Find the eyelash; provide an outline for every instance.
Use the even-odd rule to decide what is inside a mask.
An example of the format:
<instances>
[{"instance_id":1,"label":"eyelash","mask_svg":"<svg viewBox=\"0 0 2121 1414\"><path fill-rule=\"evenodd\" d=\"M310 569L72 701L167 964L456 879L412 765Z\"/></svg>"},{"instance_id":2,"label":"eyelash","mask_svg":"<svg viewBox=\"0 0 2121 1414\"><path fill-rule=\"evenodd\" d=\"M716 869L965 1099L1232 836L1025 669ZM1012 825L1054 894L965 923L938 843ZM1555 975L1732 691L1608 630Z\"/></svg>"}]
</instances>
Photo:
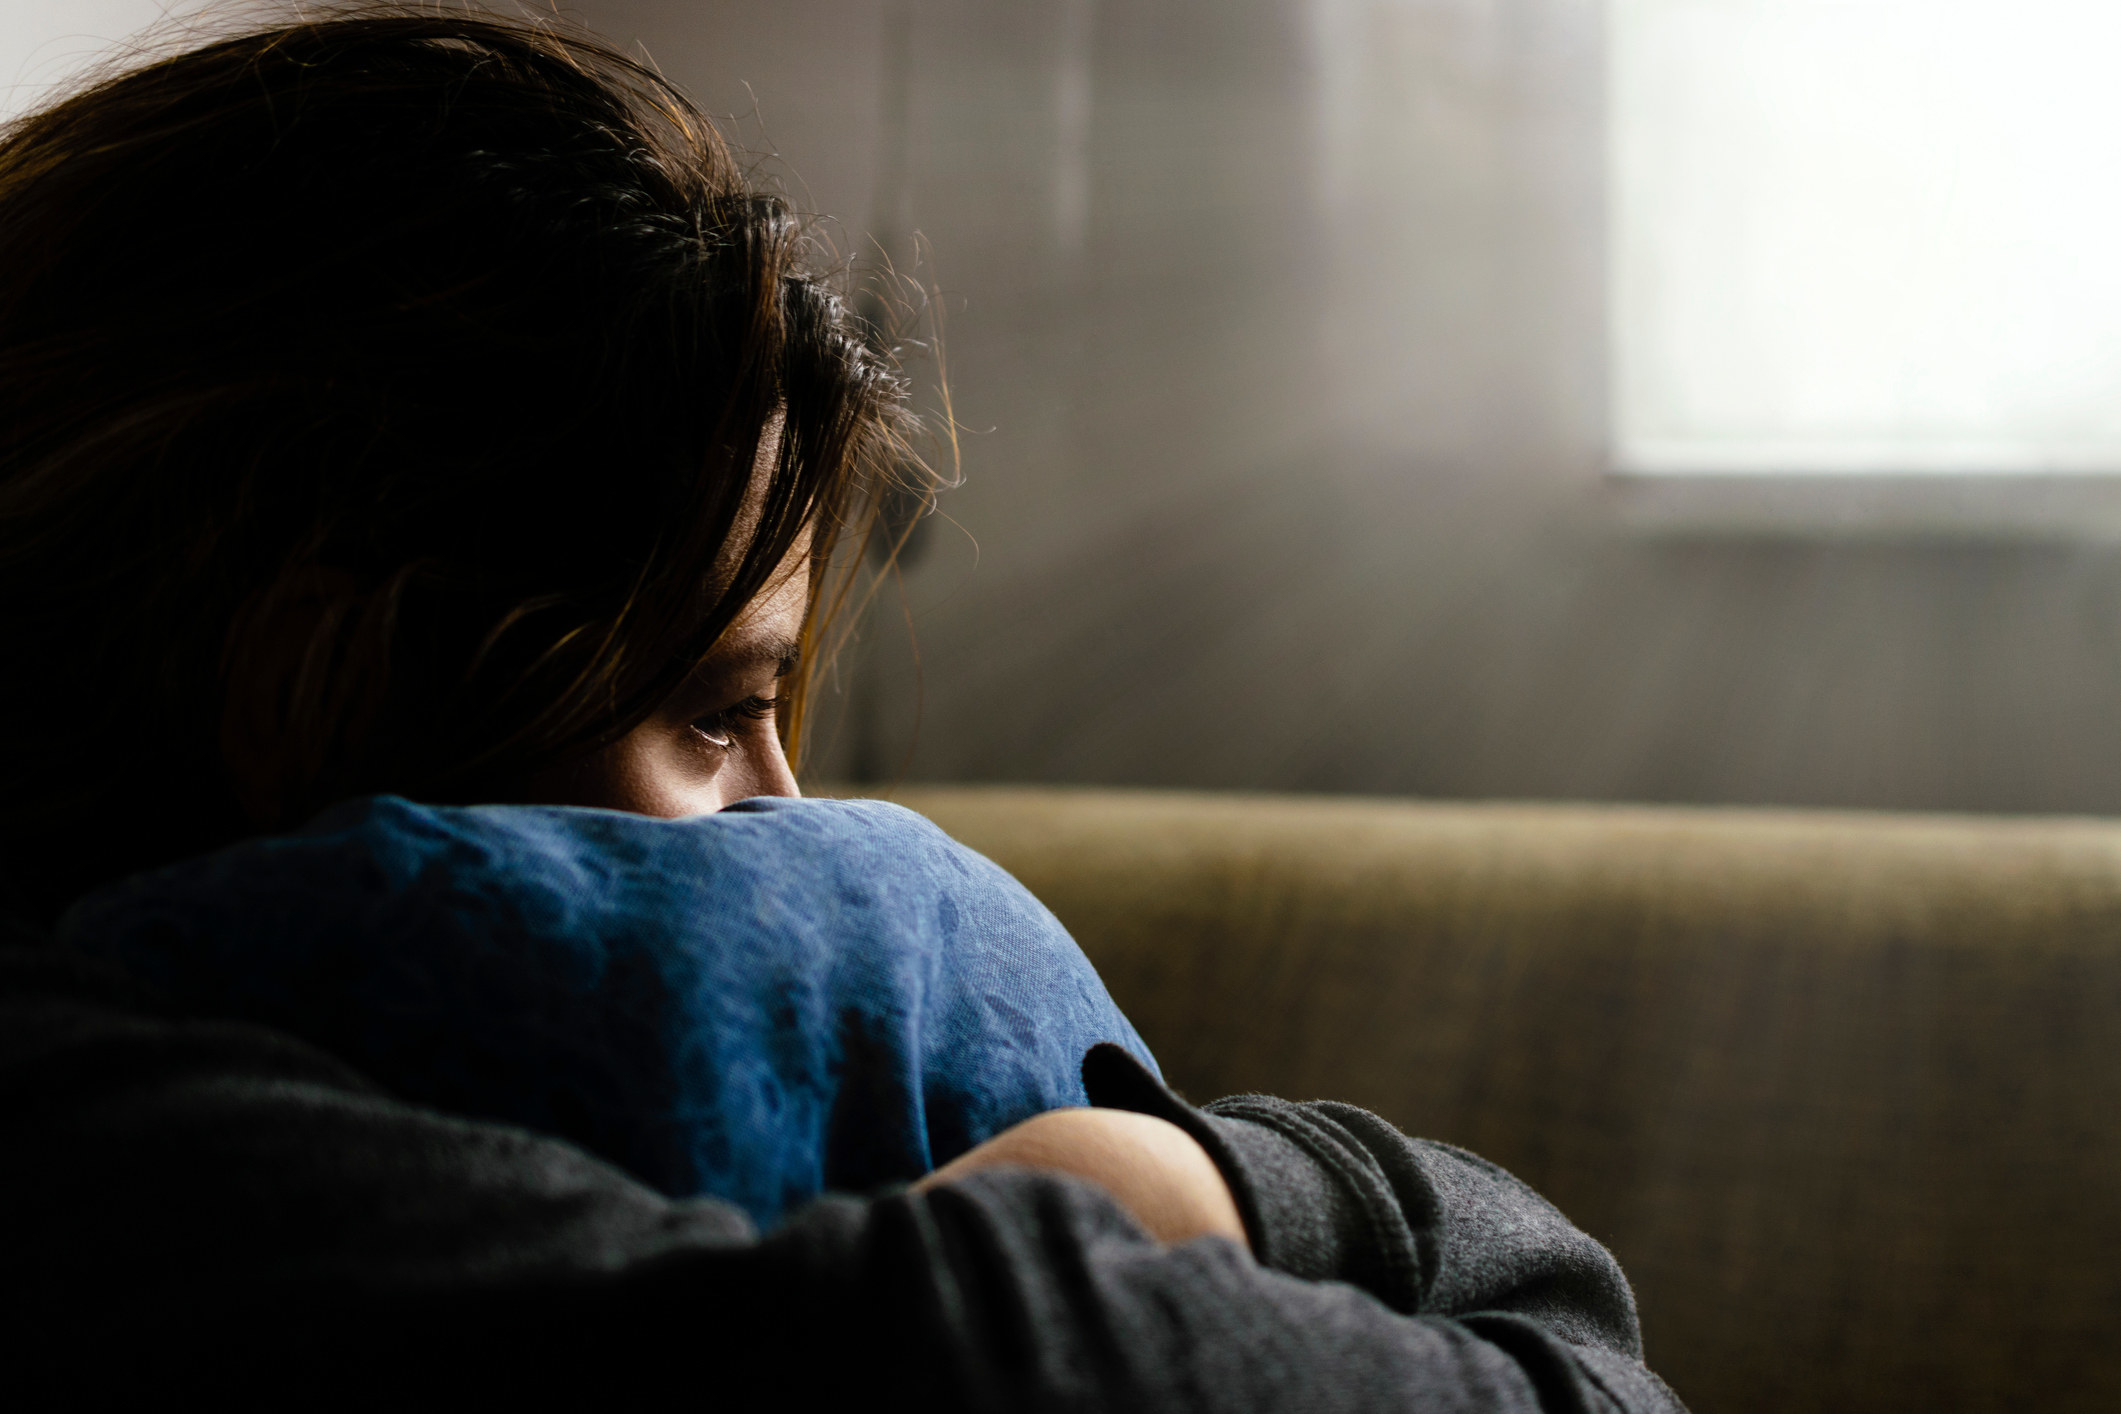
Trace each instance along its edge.
<instances>
[{"instance_id":1,"label":"eyelash","mask_svg":"<svg viewBox=\"0 0 2121 1414\"><path fill-rule=\"evenodd\" d=\"M738 719L753 722L768 721L775 715L778 705L776 698L754 695L728 707L694 720L690 726L711 744L726 750L734 748Z\"/></svg>"}]
</instances>

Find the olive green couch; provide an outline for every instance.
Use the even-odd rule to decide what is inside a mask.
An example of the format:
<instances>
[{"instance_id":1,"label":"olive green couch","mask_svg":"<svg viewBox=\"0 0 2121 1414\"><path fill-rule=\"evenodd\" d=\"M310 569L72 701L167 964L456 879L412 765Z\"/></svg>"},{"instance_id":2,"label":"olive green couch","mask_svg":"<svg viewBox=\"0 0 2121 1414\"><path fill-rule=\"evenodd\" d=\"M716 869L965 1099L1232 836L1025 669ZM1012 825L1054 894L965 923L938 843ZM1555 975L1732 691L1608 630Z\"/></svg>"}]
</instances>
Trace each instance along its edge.
<instances>
[{"instance_id":1,"label":"olive green couch","mask_svg":"<svg viewBox=\"0 0 2121 1414\"><path fill-rule=\"evenodd\" d=\"M1540 807L1027 789L902 789L893 796L1016 873L1075 933L1178 1087L1199 1099L1242 1090L1345 1099L1497 1159L1536 1185L1620 1256L1639 1293L1649 1358L1700 1414L1767 1411L2121 1410L2121 824L2084 821L1588 807Z\"/></svg>"}]
</instances>

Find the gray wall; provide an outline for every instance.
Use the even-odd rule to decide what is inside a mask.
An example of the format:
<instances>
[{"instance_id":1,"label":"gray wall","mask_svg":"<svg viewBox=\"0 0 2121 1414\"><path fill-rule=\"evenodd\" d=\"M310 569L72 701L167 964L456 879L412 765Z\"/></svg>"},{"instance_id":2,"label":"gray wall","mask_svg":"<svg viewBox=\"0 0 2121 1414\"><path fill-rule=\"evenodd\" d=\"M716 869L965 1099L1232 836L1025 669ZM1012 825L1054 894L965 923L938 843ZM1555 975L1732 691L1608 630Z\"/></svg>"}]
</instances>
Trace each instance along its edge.
<instances>
[{"instance_id":1,"label":"gray wall","mask_svg":"<svg viewBox=\"0 0 2121 1414\"><path fill-rule=\"evenodd\" d=\"M858 253L873 230L906 261L915 229L931 249L967 479L907 583L921 687L894 608L847 666L854 709L820 764L821 773L1431 794L2064 811L2121 811L2121 555L2092 539L1704 533L1642 527L1602 483L1600 8L1593 0L1069 0L1018 6L948 0L592 0L575 12L616 39L636 42L750 147L770 142L804 203L839 217L842 246Z\"/></svg>"}]
</instances>

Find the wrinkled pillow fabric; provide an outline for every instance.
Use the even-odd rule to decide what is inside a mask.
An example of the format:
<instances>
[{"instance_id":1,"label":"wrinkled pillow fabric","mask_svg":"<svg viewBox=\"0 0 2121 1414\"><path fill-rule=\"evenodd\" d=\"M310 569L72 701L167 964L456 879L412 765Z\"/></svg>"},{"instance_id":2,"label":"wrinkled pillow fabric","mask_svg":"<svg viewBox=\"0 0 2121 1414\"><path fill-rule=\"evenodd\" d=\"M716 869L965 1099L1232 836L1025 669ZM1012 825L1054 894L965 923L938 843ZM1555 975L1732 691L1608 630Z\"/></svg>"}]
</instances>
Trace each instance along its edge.
<instances>
[{"instance_id":1,"label":"wrinkled pillow fabric","mask_svg":"<svg viewBox=\"0 0 2121 1414\"><path fill-rule=\"evenodd\" d=\"M59 945L117 962L195 1012L264 1022L317 1042L405 1098L564 1136L674 1195L712 1195L740 1205L762 1225L825 1189L858 1191L917 1177L1015 1122L1052 1108L1084 1103L1080 1058L1101 1040L1153 1060L1065 929L1009 875L909 811L878 802L756 799L711 816L671 822L600 810L533 806L432 807L380 796L339 806L292 835L261 839L120 883L83 898L59 923Z\"/></svg>"}]
</instances>

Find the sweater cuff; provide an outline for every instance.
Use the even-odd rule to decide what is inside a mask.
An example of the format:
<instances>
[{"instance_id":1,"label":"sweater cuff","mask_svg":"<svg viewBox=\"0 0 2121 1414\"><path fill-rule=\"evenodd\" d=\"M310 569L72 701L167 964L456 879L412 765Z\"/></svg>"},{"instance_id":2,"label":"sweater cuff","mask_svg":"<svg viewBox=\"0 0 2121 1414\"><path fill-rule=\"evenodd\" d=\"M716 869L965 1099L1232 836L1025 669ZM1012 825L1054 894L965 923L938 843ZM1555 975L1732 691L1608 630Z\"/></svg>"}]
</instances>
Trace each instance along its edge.
<instances>
[{"instance_id":1,"label":"sweater cuff","mask_svg":"<svg viewBox=\"0 0 2121 1414\"><path fill-rule=\"evenodd\" d=\"M1222 1173L1242 1217L1255 1257L1265 1266L1300 1278L1351 1282L1401 1311L1413 1312L1419 1301L1420 1265L1414 1237L1389 1190L1373 1179L1359 1155L1339 1153L1332 1137L1304 1124L1295 1107L1264 1097L1241 1097L1216 1103L1232 1113L1212 1113L1188 1104L1122 1047L1100 1043L1083 1060L1083 1082L1092 1105L1148 1114L1175 1124L1201 1144Z\"/></svg>"}]
</instances>

